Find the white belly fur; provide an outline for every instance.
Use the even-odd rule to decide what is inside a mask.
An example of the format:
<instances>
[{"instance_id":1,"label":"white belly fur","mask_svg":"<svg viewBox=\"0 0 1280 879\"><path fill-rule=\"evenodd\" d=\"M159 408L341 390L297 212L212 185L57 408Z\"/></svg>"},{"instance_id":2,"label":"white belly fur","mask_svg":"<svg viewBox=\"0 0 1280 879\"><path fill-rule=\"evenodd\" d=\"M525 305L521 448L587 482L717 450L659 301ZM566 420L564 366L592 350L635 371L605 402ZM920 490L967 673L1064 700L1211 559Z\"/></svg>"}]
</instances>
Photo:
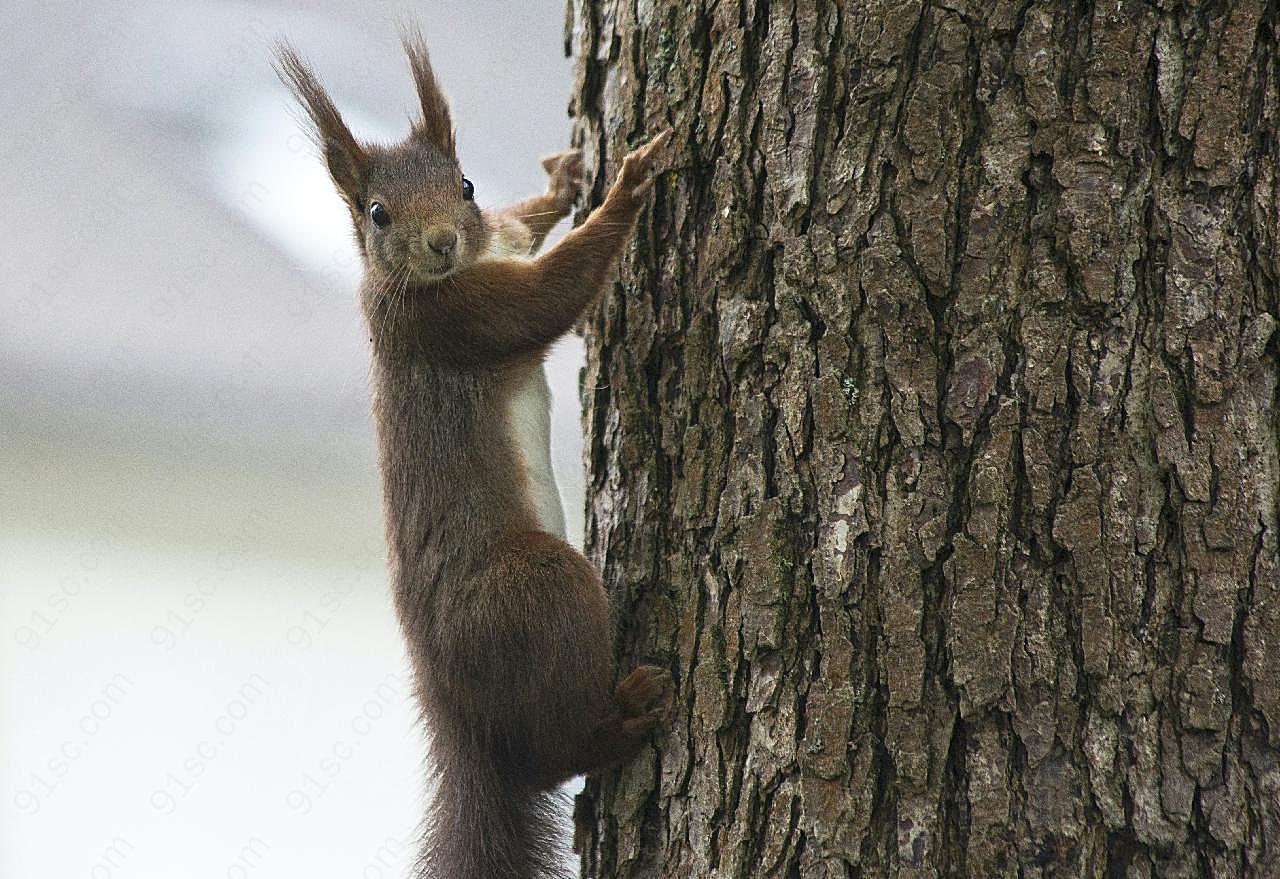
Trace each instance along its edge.
<instances>
[{"instance_id":1,"label":"white belly fur","mask_svg":"<svg viewBox=\"0 0 1280 879\"><path fill-rule=\"evenodd\" d=\"M523 460L528 478L530 497L542 530L567 541L563 508L552 467L550 452L550 391L543 366L537 363L526 372L509 401L508 418L516 447ZM501 259L529 259L530 239L528 229L517 221L497 225L485 252L480 254L477 261Z\"/></svg>"},{"instance_id":2,"label":"white belly fur","mask_svg":"<svg viewBox=\"0 0 1280 879\"><path fill-rule=\"evenodd\" d=\"M513 439L525 465L529 483L530 496L541 526L546 531L562 539L567 539L563 509L552 467L550 451L550 390L542 365L538 364L528 370L510 399L508 406L508 418L513 434Z\"/></svg>"}]
</instances>

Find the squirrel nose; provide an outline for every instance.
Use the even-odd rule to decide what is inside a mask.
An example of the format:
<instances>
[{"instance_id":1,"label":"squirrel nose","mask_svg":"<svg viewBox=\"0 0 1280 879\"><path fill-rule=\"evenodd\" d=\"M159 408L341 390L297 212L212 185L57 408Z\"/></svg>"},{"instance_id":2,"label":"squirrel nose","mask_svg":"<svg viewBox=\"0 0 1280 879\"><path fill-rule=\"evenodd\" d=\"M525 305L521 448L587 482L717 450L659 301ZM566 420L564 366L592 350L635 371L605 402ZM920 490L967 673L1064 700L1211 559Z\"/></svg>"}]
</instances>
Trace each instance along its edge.
<instances>
[{"instance_id":1,"label":"squirrel nose","mask_svg":"<svg viewBox=\"0 0 1280 879\"><path fill-rule=\"evenodd\" d=\"M434 227L427 230L424 236L425 242L429 249L441 256L449 256L454 250L458 241L458 236L456 230L442 227Z\"/></svg>"}]
</instances>

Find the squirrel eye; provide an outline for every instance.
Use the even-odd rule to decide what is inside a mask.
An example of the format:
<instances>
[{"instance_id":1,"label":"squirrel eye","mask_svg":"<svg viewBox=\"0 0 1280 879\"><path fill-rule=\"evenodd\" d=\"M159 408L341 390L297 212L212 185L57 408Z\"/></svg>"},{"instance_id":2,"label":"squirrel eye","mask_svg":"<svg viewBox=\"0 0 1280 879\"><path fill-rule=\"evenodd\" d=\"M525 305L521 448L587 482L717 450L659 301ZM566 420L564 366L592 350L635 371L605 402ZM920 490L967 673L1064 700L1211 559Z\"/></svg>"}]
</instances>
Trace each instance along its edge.
<instances>
[{"instance_id":1,"label":"squirrel eye","mask_svg":"<svg viewBox=\"0 0 1280 879\"><path fill-rule=\"evenodd\" d=\"M369 211L370 217L377 226L384 227L388 225L391 221L390 215L384 206L379 202L371 202Z\"/></svg>"},{"instance_id":2,"label":"squirrel eye","mask_svg":"<svg viewBox=\"0 0 1280 879\"><path fill-rule=\"evenodd\" d=\"M474 196L474 184L468 179L464 177L462 179L462 195L465 200L473 200Z\"/></svg>"}]
</instances>

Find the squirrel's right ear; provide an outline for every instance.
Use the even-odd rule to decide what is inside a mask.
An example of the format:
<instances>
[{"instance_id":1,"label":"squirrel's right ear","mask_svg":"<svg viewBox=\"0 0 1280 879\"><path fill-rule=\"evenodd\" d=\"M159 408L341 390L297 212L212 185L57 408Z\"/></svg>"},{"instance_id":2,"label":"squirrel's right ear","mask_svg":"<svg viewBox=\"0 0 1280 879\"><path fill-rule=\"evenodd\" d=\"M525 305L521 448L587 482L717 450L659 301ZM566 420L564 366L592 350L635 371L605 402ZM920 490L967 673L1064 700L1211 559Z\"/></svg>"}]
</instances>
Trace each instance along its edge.
<instances>
[{"instance_id":1,"label":"squirrel's right ear","mask_svg":"<svg viewBox=\"0 0 1280 879\"><path fill-rule=\"evenodd\" d=\"M311 125L310 134L322 153L333 181L355 215L363 214L361 189L369 164L369 155L356 140L342 119L333 102L319 82L312 70L286 42L277 45L275 69L281 81L296 97L309 118Z\"/></svg>"}]
</instances>

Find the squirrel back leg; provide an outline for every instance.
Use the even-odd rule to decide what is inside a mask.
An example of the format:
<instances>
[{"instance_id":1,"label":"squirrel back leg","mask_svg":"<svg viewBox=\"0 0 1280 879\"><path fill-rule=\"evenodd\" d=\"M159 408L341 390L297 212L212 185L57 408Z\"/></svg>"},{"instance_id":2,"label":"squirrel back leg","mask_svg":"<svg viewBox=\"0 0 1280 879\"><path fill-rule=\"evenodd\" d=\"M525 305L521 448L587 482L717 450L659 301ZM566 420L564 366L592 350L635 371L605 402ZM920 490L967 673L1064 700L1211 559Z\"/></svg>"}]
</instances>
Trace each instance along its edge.
<instances>
[{"instance_id":1,"label":"squirrel back leg","mask_svg":"<svg viewBox=\"0 0 1280 879\"><path fill-rule=\"evenodd\" d=\"M431 686L424 695L433 728L460 742L461 750L484 753L537 786L552 786L582 772L627 759L637 751L666 715L672 688L669 674L653 665L636 669L613 690L608 600L598 574L582 555L559 539L539 530L510 535L494 552L489 565L455 593L457 604L447 613L437 611L429 616L455 622L450 633L423 632L418 639Z\"/></svg>"},{"instance_id":2,"label":"squirrel back leg","mask_svg":"<svg viewBox=\"0 0 1280 879\"><path fill-rule=\"evenodd\" d=\"M645 665L637 668L620 682L614 694L614 708L605 717L596 723L580 757L580 765L574 767L573 774L581 774L631 759L652 736L670 717L673 694L673 684L670 674L659 666Z\"/></svg>"}]
</instances>

